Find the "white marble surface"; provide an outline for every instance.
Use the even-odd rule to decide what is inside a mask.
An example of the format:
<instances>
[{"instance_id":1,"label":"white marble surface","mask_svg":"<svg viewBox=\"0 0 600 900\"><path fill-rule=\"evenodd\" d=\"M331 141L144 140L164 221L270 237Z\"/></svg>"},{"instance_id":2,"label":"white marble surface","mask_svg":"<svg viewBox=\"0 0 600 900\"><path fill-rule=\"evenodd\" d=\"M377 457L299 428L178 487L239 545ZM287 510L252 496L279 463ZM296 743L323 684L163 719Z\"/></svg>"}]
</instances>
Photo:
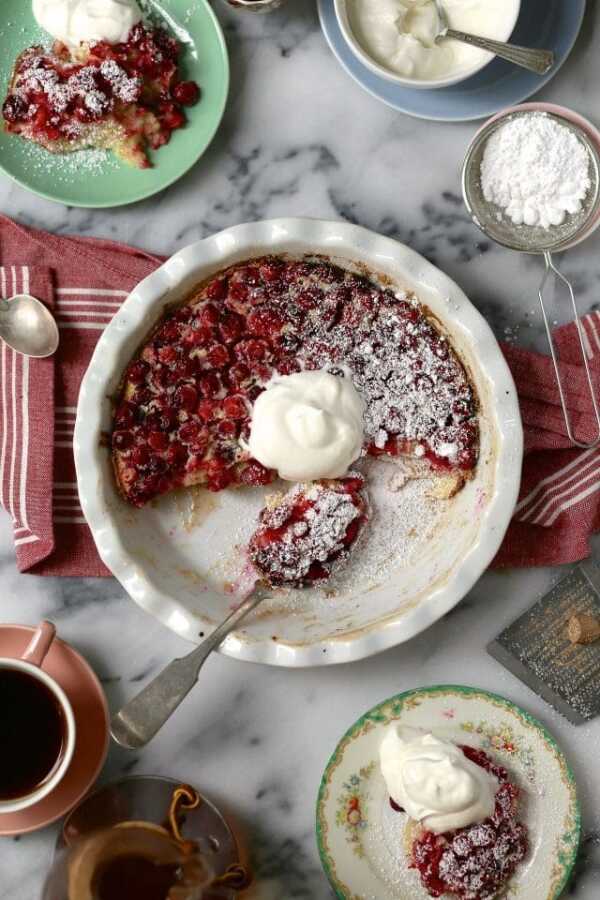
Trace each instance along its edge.
<instances>
[{"instance_id":1,"label":"white marble surface","mask_svg":"<svg viewBox=\"0 0 600 900\"><path fill-rule=\"evenodd\" d=\"M212 231L242 221L280 215L343 217L404 240L455 277L503 338L507 335L526 346L541 342L541 327L534 300L540 262L491 246L468 221L459 197L458 169L474 126L427 123L399 115L368 96L338 67L319 30L313 0L289 0L279 12L259 18L232 13L216 0L215 7L224 24L232 62L232 92L223 128L202 162L178 184L154 200L116 211L73 210L36 198L6 180L0 180L0 208L21 221L58 232L112 237L168 253ZM204 669L201 685L155 742L139 756L112 749L102 780L127 772L166 774L194 782L235 815L252 845L258 882L253 895L261 900L324 899L331 895L318 863L313 831L314 805L320 774L339 736L365 709L393 693L419 685L456 681L493 689L522 704L549 725L569 755L580 783L586 837L576 877L567 894L582 900L597 899L600 874L600 790L597 777L600 721L576 729L568 724L485 654L485 644L547 588L556 572L530 571L486 575L456 611L418 638L376 658L349 666L309 671L287 671L252 666L215 656ZM8 517L0 513L0 592L3 621L34 623L43 616L55 620L62 636L86 655L104 681L111 704L116 707L165 662L188 646L131 604L113 580L40 579L16 574ZM600 123L598 92L600 60L592 45L600 39L600 10L590 1L583 32L568 63L539 97L568 105ZM0 840L0 900L36 900L56 835L53 828L25 838ZM564 269L573 277L584 309L598 306L600 232L564 258Z\"/></svg>"}]
</instances>

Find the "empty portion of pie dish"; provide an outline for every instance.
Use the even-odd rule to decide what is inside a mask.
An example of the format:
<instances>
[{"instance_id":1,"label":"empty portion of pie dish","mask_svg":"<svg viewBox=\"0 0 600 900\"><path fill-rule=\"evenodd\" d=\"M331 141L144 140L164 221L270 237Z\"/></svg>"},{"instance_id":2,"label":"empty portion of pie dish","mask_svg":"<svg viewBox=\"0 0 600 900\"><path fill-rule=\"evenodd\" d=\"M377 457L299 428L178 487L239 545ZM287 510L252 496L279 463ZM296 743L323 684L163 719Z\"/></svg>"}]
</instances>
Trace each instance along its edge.
<instances>
[{"instance_id":1,"label":"empty portion of pie dish","mask_svg":"<svg viewBox=\"0 0 600 900\"><path fill-rule=\"evenodd\" d=\"M407 248L353 226L305 220L277 220L234 228L178 253L134 292L101 338L82 388L75 442L81 501L103 559L137 601L177 631L192 639L219 621L248 578L247 546L260 515L264 553L269 537L282 542L288 563L307 533L306 508L312 518L320 504L332 514L332 546L349 560L337 572L314 569L290 580L287 562L270 584L311 584L303 589L278 590L249 621L246 629L228 637L223 650L243 658L293 665L334 662L364 656L412 636L457 602L493 557L510 517L517 493L521 451L520 424L512 380L489 329L453 283ZM294 530L276 523L277 472L250 454L253 405L270 392L272 382L306 370L353 383L365 406L363 454L353 465L367 484L369 507L366 526L358 503L361 537L356 543L347 503L335 503L335 487L323 505L318 490L296 522L294 503L283 501Z\"/></svg>"}]
</instances>

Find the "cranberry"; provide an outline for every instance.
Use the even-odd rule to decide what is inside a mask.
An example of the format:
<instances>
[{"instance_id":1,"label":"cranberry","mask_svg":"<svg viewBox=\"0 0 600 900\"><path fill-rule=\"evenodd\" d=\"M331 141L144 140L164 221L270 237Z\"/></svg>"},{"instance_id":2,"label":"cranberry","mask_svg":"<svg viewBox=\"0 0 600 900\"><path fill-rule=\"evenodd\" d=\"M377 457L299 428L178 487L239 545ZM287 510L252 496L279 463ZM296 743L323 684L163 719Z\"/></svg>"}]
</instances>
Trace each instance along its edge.
<instances>
[{"instance_id":1,"label":"cranberry","mask_svg":"<svg viewBox=\"0 0 600 900\"><path fill-rule=\"evenodd\" d=\"M279 374L284 375L293 374L301 371L301 367L299 363L294 359L290 358L291 359L283 359L278 363L277 368Z\"/></svg>"},{"instance_id":2,"label":"cranberry","mask_svg":"<svg viewBox=\"0 0 600 900\"><path fill-rule=\"evenodd\" d=\"M202 309L199 316L200 321L203 326L208 326L213 327L219 324L220 316L219 310L213 304L206 304ZM219 285L224 284L223 280L212 283Z\"/></svg>"},{"instance_id":3,"label":"cranberry","mask_svg":"<svg viewBox=\"0 0 600 900\"><path fill-rule=\"evenodd\" d=\"M229 486L233 479L233 474L231 470L224 461L218 458L214 458L207 463L207 486L210 491L217 492Z\"/></svg>"},{"instance_id":4,"label":"cranberry","mask_svg":"<svg viewBox=\"0 0 600 900\"><path fill-rule=\"evenodd\" d=\"M195 346L204 346L214 341L216 337L216 332L214 328L209 326L200 325L189 332L189 335L186 336L186 342Z\"/></svg>"},{"instance_id":5,"label":"cranberry","mask_svg":"<svg viewBox=\"0 0 600 900\"><path fill-rule=\"evenodd\" d=\"M162 107L160 111L160 118L166 127L173 131L183 127L186 121L184 113L174 104L162 104Z\"/></svg>"},{"instance_id":6,"label":"cranberry","mask_svg":"<svg viewBox=\"0 0 600 900\"><path fill-rule=\"evenodd\" d=\"M173 342L178 340L180 335L180 330L177 322L173 318L164 323L157 333L156 339L168 343Z\"/></svg>"},{"instance_id":7,"label":"cranberry","mask_svg":"<svg viewBox=\"0 0 600 900\"><path fill-rule=\"evenodd\" d=\"M207 354L207 358L210 364L215 368L223 368L230 360L229 353L225 346L221 344L217 344L210 348Z\"/></svg>"},{"instance_id":8,"label":"cranberry","mask_svg":"<svg viewBox=\"0 0 600 900\"><path fill-rule=\"evenodd\" d=\"M281 279L283 269L283 265L280 261L273 259L265 262L261 265L260 270L263 279L268 282L275 282Z\"/></svg>"},{"instance_id":9,"label":"cranberry","mask_svg":"<svg viewBox=\"0 0 600 900\"><path fill-rule=\"evenodd\" d=\"M180 360L177 366L173 370L173 376L176 381L183 381L194 375L194 362L190 359Z\"/></svg>"},{"instance_id":10,"label":"cranberry","mask_svg":"<svg viewBox=\"0 0 600 900\"><path fill-rule=\"evenodd\" d=\"M273 479L274 473L264 467L259 462L252 460L244 467L240 475L240 479L244 484L251 485L265 485L270 483Z\"/></svg>"},{"instance_id":11,"label":"cranberry","mask_svg":"<svg viewBox=\"0 0 600 900\"><path fill-rule=\"evenodd\" d=\"M193 81L184 81L176 84L172 90L172 95L177 102L185 106L191 106L197 103L200 98L200 90L197 84Z\"/></svg>"},{"instance_id":12,"label":"cranberry","mask_svg":"<svg viewBox=\"0 0 600 900\"><path fill-rule=\"evenodd\" d=\"M169 442L168 436L163 431L152 431L148 436L148 443L151 448L156 451L161 452L167 449Z\"/></svg>"},{"instance_id":13,"label":"cranberry","mask_svg":"<svg viewBox=\"0 0 600 900\"><path fill-rule=\"evenodd\" d=\"M24 99L15 94L11 94L6 99L1 110L6 121L10 123L14 123L26 117L28 106Z\"/></svg>"},{"instance_id":14,"label":"cranberry","mask_svg":"<svg viewBox=\"0 0 600 900\"><path fill-rule=\"evenodd\" d=\"M213 373L208 373L201 377L198 382L198 388L203 398L214 398L220 392L221 386L218 376Z\"/></svg>"},{"instance_id":15,"label":"cranberry","mask_svg":"<svg viewBox=\"0 0 600 900\"><path fill-rule=\"evenodd\" d=\"M179 430L179 438L185 443L190 443L196 439L200 430L200 426L195 422L191 421L183 424Z\"/></svg>"},{"instance_id":16,"label":"cranberry","mask_svg":"<svg viewBox=\"0 0 600 900\"><path fill-rule=\"evenodd\" d=\"M181 464L187 459L187 450L180 443L172 442L169 446L167 451L166 458L169 465L174 466Z\"/></svg>"},{"instance_id":17,"label":"cranberry","mask_svg":"<svg viewBox=\"0 0 600 900\"><path fill-rule=\"evenodd\" d=\"M223 402L223 411L226 416L232 419L243 419L249 414L243 397L239 396L232 396L226 398Z\"/></svg>"},{"instance_id":18,"label":"cranberry","mask_svg":"<svg viewBox=\"0 0 600 900\"><path fill-rule=\"evenodd\" d=\"M156 408L153 412L152 417L152 426L159 430L167 431L173 427L177 420L177 412L169 403L166 399L161 398L157 403ZM150 424L147 419L147 424Z\"/></svg>"},{"instance_id":19,"label":"cranberry","mask_svg":"<svg viewBox=\"0 0 600 900\"><path fill-rule=\"evenodd\" d=\"M452 405L452 412L455 418L460 422L468 418L472 414L471 404L467 400L461 399L456 399Z\"/></svg>"},{"instance_id":20,"label":"cranberry","mask_svg":"<svg viewBox=\"0 0 600 900\"><path fill-rule=\"evenodd\" d=\"M206 296L213 300L223 300L227 294L228 282L226 278L217 278L209 283L205 289ZM210 324L216 324L215 322Z\"/></svg>"},{"instance_id":21,"label":"cranberry","mask_svg":"<svg viewBox=\"0 0 600 900\"><path fill-rule=\"evenodd\" d=\"M131 402L122 402L117 408L115 415L115 419L116 423L125 427L129 427L133 425L135 421L136 408Z\"/></svg>"},{"instance_id":22,"label":"cranberry","mask_svg":"<svg viewBox=\"0 0 600 900\"><path fill-rule=\"evenodd\" d=\"M259 268L253 265L249 265L239 271L239 278L242 283L253 286L260 284L261 278Z\"/></svg>"},{"instance_id":23,"label":"cranberry","mask_svg":"<svg viewBox=\"0 0 600 900\"><path fill-rule=\"evenodd\" d=\"M132 384L137 385L144 383L150 367L142 360L138 360L130 366L127 374L127 378Z\"/></svg>"},{"instance_id":24,"label":"cranberry","mask_svg":"<svg viewBox=\"0 0 600 900\"><path fill-rule=\"evenodd\" d=\"M174 398L177 405L188 412L193 412L198 401L198 394L196 389L191 385L186 384L178 386Z\"/></svg>"},{"instance_id":25,"label":"cranberry","mask_svg":"<svg viewBox=\"0 0 600 900\"><path fill-rule=\"evenodd\" d=\"M199 417L204 421L210 421L214 416L218 408L218 403L211 400L202 400L198 405L197 410L196 410Z\"/></svg>"},{"instance_id":26,"label":"cranberry","mask_svg":"<svg viewBox=\"0 0 600 900\"><path fill-rule=\"evenodd\" d=\"M340 483L341 490L348 494L357 494L364 488L364 479L361 477L345 477Z\"/></svg>"},{"instance_id":27,"label":"cranberry","mask_svg":"<svg viewBox=\"0 0 600 900\"><path fill-rule=\"evenodd\" d=\"M268 344L264 340L254 339L248 339L237 344L235 348L235 355L240 359L249 362L259 362L268 358L270 352Z\"/></svg>"},{"instance_id":28,"label":"cranberry","mask_svg":"<svg viewBox=\"0 0 600 900\"><path fill-rule=\"evenodd\" d=\"M273 336L278 334L282 329L284 322L274 309L263 307L260 309L254 310L248 315L247 322L248 331L255 335L264 336Z\"/></svg>"},{"instance_id":29,"label":"cranberry","mask_svg":"<svg viewBox=\"0 0 600 900\"><path fill-rule=\"evenodd\" d=\"M259 381L263 384L269 381L272 375L272 368L268 365L260 363L252 363L251 367L254 374Z\"/></svg>"},{"instance_id":30,"label":"cranberry","mask_svg":"<svg viewBox=\"0 0 600 900\"><path fill-rule=\"evenodd\" d=\"M130 448L133 444L133 435L128 431L121 430L119 431L115 431L112 436L112 446L117 450L124 451Z\"/></svg>"},{"instance_id":31,"label":"cranberry","mask_svg":"<svg viewBox=\"0 0 600 900\"><path fill-rule=\"evenodd\" d=\"M241 385L250 378L250 371L248 367L242 363L236 363L229 368L227 372L229 383L233 385Z\"/></svg>"},{"instance_id":32,"label":"cranberry","mask_svg":"<svg viewBox=\"0 0 600 900\"><path fill-rule=\"evenodd\" d=\"M141 445L134 448L131 455L132 462L138 467L143 467L147 466L150 460L150 453L148 449L145 445Z\"/></svg>"},{"instance_id":33,"label":"cranberry","mask_svg":"<svg viewBox=\"0 0 600 900\"><path fill-rule=\"evenodd\" d=\"M309 311L317 306L322 296L322 292L317 289L303 291L297 295L296 302L302 309Z\"/></svg>"},{"instance_id":34,"label":"cranberry","mask_svg":"<svg viewBox=\"0 0 600 900\"><path fill-rule=\"evenodd\" d=\"M355 326L359 325L364 318L364 312L358 307L352 304L343 306L341 318L341 323L346 325Z\"/></svg>"},{"instance_id":35,"label":"cranberry","mask_svg":"<svg viewBox=\"0 0 600 900\"><path fill-rule=\"evenodd\" d=\"M245 284L238 282L229 285L229 297L231 300L243 303L248 299L249 292L247 287Z\"/></svg>"},{"instance_id":36,"label":"cranberry","mask_svg":"<svg viewBox=\"0 0 600 900\"><path fill-rule=\"evenodd\" d=\"M138 387L135 391L133 395L132 399L135 404L139 406L149 404L153 397L152 391L148 388L142 387Z\"/></svg>"},{"instance_id":37,"label":"cranberry","mask_svg":"<svg viewBox=\"0 0 600 900\"><path fill-rule=\"evenodd\" d=\"M220 437L224 439L230 439L238 436L239 430L239 423L229 419L223 419L218 423L217 432Z\"/></svg>"},{"instance_id":38,"label":"cranberry","mask_svg":"<svg viewBox=\"0 0 600 900\"><path fill-rule=\"evenodd\" d=\"M190 452L196 454L204 455L206 449L209 443L210 435L207 429L203 428L189 447Z\"/></svg>"},{"instance_id":39,"label":"cranberry","mask_svg":"<svg viewBox=\"0 0 600 900\"><path fill-rule=\"evenodd\" d=\"M245 322L242 316L234 312L228 312L221 320L219 327L219 331L222 338L227 344L235 341L243 335L245 330Z\"/></svg>"},{"instance_id":40,"label":"cranberry","mask_svg":"<svg viewBox=\"0 0 600 900\"><path fill-rule=\"evenodd\" d=\"M39 105L37 110L34 116L34 125L40 129L44 127L47 123L49 116L49 112L46 106Z\"/></svg>"},{"instance_id":41,"label":"cranberry","mask_svg":"<svg viewBox=\"0 0 600 900\"><path fill-rule=\"evenodd\" d=\"M190 322L194 315L193 309L188 305L184 305L175 311L173 317L175 321L182 324L186 324Z\"/></svg>"},{"instance_id":42,"label":"cranberry","mask_svg":"<svg viewBox=\"0 0 600 900\"><path fill-rule=\"evenodd\" d=\"M161 362L168 365L174 363L177 359L177 350L172 346L168 345L159 348L158 353L158 357Z\"/></svg>"}]
</instances>

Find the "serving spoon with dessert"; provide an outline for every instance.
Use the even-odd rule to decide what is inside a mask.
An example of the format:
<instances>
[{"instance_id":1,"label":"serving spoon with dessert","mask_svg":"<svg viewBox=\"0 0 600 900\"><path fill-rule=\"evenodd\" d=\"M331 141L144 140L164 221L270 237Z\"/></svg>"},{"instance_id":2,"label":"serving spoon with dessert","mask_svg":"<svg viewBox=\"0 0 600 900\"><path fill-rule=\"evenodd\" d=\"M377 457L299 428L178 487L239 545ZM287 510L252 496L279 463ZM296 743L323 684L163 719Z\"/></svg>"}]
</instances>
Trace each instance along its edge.
<instances>
[{"instance_id":1,"label":"serving spoon with dessert","mask_svg":"<svg viewBox=\"0 0 600 900\"><path fill-rule=\"evenodd\" d=\"M218 627L196 648L186 656L174 660L152 681L114 716L111 723L111 734L116 742L129 749L139 749L147 744L161 728L195 685L204 662L246 615L271 596L273 587L306 587L325 580L346 561L367 520L367 502L362 475L352 471L347 477L295 485L285 494L275 496L261 512L259 524L249 542L248 551L254 582L250 593Z\"/></svg>"}]
</instances>

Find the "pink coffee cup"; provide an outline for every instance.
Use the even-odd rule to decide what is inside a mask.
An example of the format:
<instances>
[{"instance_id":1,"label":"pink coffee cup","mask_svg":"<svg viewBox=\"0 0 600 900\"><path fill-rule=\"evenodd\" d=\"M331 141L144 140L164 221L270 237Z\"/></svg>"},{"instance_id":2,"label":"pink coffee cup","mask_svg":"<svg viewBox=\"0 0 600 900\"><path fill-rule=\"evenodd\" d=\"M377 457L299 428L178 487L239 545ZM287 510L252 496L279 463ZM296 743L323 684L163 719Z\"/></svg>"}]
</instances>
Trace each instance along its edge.
<instances>
[{"instance_id":1,"label":"pink coffee cup","mask_svg":"<svg viewBox=\"0 0 600 900\"><path fill-rule=\"evenodd\" d=\"M2 672L21 673L41 684L45 691L53 696L60 711L62 732L61 737L61 745L54 764L42 780L31 789L22 794L5 799L0 797L0 814L15 813L34 805L53 791L61 782L69 767L74 753L76 730L73 712L69 699L59 684L44 671L43 666L44 660L56 635L55 625L47 621L42 621L36 630L30 642L21 657L0 657L0 704L7 702L8 692L2 697ZM27 714L27 708L21 711L21 722ZM17 733L11 737L16 742L20 738ZM3 721L10 718L8 709ZM40 741L44 740L47 735L40 734ZM18 760L12 764L18 765ZM35 733L35 722L33 729Z\"/></svg>"}]
</instances>

